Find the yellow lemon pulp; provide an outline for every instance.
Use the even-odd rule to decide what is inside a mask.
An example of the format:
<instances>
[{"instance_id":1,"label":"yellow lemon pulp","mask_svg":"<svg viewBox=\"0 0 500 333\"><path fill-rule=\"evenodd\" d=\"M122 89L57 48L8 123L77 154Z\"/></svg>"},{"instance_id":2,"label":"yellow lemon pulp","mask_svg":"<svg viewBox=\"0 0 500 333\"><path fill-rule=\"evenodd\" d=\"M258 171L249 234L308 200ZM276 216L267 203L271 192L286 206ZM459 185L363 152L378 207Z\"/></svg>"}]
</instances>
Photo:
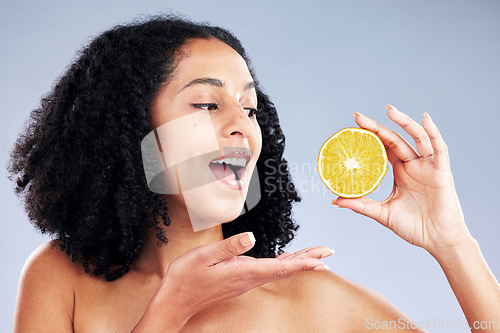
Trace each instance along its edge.
<instances>
[{"instance_id":1,"label":"yellow lemon pulp","mask_svg":"<svg viewBox=\"0 0 500 333\"><path fill-rule=\"evenodd\" d=\"M327 187L334 193L339 196L347 198L355 198L364 196L372 192L379 185L386 173L388 168L388 159L384 145L378 136L372 132L361 128L344 128L328 139L321 147L318 158L318 169L320 177Z\"/></svg>"}]
</instances>

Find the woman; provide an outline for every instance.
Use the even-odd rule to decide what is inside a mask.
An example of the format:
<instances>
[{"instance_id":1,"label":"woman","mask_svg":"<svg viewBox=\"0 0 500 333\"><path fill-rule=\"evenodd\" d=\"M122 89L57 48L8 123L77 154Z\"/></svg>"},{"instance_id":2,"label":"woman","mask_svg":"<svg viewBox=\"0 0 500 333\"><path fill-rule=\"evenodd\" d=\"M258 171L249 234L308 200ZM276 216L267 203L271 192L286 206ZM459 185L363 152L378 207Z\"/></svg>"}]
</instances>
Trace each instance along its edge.
<instances>
[{"instance_id":1,"label":"woman","mask_svg":"<svg viewBox=\"0 0 500 333\"><path fill-rule=\"evenodd\" d=\"M15 331L57 331L212 332L233 331L361 332L385 327L383 323L398 323L398 328L391 324L386 330L421 331L399 310L378 294L327 271L320 259L332 253L322 246L276 256L291 239L296 228L290 217L292 202L300 200L289 178L283 154L284 143L275 108L260 88L239 41L225 30L167 17L115 28L99 36L83 52L31 116L31 121L14 148L9 169L31 219L41 231L53 233L57 239L39 248L25 264L16 308ZM355 114L358 125L376 132L385 143L395 175L394 193L382 203L361 199L337 199L333 203L376 219L406 240L429 251L441 264L471 326L483 320L499 320L500 287L483 259L478 246L466 228L453 184L445 145L430 117L425 116L422 127L394 108L388 107L388 116L416 140L418 154L400 136L361 114ZM191 189L163 195L150 192L145 178L141 142L147 134L181 120L183 128L172 142L159 140L163 154L174 146L180 159L207 153L207 135L214 135L218 148L237 147L250 151L244 173L236 177L237 189L217 181L193 189L195 200L187 200ZM241 216L241 196L247 194L250 175L255 168L259 171L262 198L257 205ZM193 220L228 222L194 232ZM282 188L272 191L262 176L272 175Z\"/></svg>"}]
</instances>

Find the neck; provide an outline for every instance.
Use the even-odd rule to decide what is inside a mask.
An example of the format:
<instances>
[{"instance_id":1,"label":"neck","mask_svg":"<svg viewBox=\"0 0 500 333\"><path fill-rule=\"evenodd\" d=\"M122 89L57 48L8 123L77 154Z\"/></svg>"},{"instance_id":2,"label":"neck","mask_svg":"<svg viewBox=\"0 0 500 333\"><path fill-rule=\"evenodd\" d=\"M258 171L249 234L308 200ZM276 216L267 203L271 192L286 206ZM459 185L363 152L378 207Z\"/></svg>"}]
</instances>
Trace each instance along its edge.
<instances>
[{"instance_id":1,"label":"neck","mask_svg":"<svg viewBox=\"0 0 500 333\"><path fill-rule=\"evenodd\" d=\"M194 232L185 205L179 204L175 201L167 199L168 214L171 221L170 227L164 226L160 218L160 226L169 242L161 246L157 246L158 240L153 229L148 228L145 232L145 243L141 251L137 256L131 266L131 268L147 274L155 274L161 277L165 275L171 262L181 255L194 248L203 245L211 244L223 240L222 227L220 224L210 228Z\"/></svg>"}]
</instances>

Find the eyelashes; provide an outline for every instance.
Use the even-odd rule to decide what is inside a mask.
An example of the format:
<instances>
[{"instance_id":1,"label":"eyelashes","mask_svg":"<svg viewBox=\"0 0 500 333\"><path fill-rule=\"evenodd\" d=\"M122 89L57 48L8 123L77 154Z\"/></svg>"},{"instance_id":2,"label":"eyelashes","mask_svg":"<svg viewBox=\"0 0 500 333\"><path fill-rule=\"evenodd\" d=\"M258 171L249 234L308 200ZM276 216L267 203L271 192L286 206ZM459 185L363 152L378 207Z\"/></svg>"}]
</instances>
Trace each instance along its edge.
<instances>
[{"instance_id":1,"label":"eyelashes","mask_svg":"<svg viewBox=\"0 0 500 333\"><path fill-rule=\"evenodd\" d=\"M218 108L219 107L217 103L201 103L199 104L193 104L194 107L204 110L209 111L216 111ZM246 109L249 118L254 118L257 112L257 109L255 108L244 108L245 111Z\"/></svg>"},{"instance_id":2,"label":"eyelashes","mask_svg":"<svg viewBox=\"0 0 500 333\"><path fill-rule=\"evenodd\" d=\"M248 110L248 117L250 118L254 118L256 116L257 110L256 108L245 108L245 110Z\"/></svg>"},{"instance_id":3,"label":"eyelashes","mask_svg":"<svg viewBox=\"0 0 500 333\"><path fill-rule=\"evenodd\" d=\"M214 111L218 109L218 104L214 103L203 103L201 104L193 104L194 107L204 110L209 111Z\"/></svg>"}]
</instances>

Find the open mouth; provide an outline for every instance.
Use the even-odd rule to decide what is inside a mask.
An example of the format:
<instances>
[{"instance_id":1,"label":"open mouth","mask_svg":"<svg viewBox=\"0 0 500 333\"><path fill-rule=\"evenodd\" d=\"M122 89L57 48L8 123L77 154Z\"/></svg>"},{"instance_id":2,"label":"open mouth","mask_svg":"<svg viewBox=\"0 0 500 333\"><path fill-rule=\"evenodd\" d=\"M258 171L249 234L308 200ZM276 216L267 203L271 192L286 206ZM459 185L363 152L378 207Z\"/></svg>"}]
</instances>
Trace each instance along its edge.
<instances>
[{"instance_id":1,"label":"open mouth","mask_svg":"<svg viewBox=\"0 0 500 333\"><path fill-rule=\"evenodd\" d=\"M239 148L235 149L231 149L231 151L226 153L221 157L214 159L209 163L209 167L213 174L227 186L233 189L242 189L245 185L245 170L251 158L251 153L249 149L245 148Z\"/></svg>"}]
</instances>

